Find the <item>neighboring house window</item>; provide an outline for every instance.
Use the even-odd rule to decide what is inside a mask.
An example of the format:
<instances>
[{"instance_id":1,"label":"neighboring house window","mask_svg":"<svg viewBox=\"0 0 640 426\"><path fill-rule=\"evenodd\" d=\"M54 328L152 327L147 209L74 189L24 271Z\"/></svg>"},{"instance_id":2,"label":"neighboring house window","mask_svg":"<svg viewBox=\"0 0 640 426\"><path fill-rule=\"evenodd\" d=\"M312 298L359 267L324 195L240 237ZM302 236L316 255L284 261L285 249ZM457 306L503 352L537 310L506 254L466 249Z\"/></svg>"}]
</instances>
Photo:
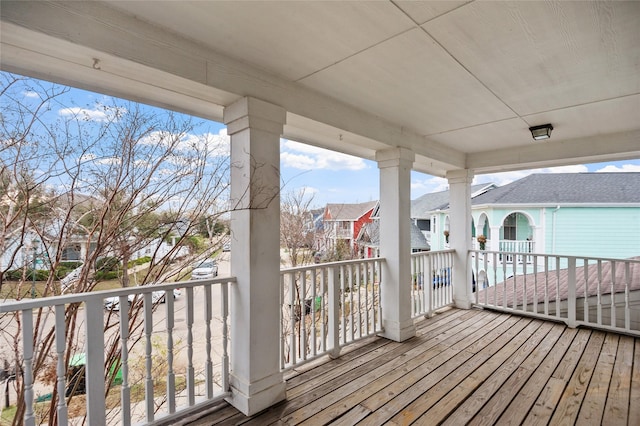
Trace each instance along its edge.
<instances>
[{"instance_id":1,"label":"neighboring house window","mask_svg":"<svg viewBox=\"0 0 640 426\"><path fill-rule=\"evenodd\" d=\"M430 224L431 224L430 220L428 220L418 219L416 224L421 231L430 231L431 229Z\"/></svg>"},{"instance_id":2,"label":"neighboring house window","mask_svg":"<svg viewBox=\"0 0 640 426\"><path fill-rule=\"evenodd\" d=\"M516 228L517 220L516 213L511 213L505 220L503 226L503 240L516 240L517 238Z\"/></svg>"}]
</instances>

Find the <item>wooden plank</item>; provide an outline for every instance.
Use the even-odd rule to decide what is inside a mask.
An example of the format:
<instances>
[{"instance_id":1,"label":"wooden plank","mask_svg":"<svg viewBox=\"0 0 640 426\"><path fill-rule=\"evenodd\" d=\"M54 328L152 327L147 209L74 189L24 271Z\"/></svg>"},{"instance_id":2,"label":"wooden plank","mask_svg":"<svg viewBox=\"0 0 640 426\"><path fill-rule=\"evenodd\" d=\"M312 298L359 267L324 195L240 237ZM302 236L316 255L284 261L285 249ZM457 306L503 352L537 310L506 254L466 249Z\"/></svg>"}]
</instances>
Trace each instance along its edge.
<instances>
[{"instance_id":1,"label":"wooden plank","mask_svg":"<svg viewBox=\"0 0 640 426\"><path fill-rule=\"evenodd\" d=\"M357 405L351 409L351 410L341 417L337 419L330 424L333 426L351 426L355 424L370 414L370 411L361 405ZM319 422L315 424L320 424Z\"/></svg>"},{"instance_id":2,"label":"wooden plank","mask_svg":"<svg viewBox=\"0 0 640 426\"><path fill-rule=\"evenodd\" d=\"M577 333L578 329L570 329L565 327L562 334L556 343L550 350L542 363L527 380L525 384L496 422L496 424L503 425L520 425L531 408L535 403L541 391L562 359ZM482 410L478 415L480 420L483 414ZM471 424L475 423L477 419L474 418Z\"/></svg>"},{"instance_id":3,"label":"wooden plank","mask_svg":"<svg viewBox=\"0 0 640 426\"><path fill-rule=\"evenodd\" d=\"M498 376L492 378L484 384L446 419L445 424L455 425L469 423L473 418L472 424L486 424L491 425L495 423L501 414L508 406L513 398L517 394L553 347L557 342L565 327L564 325L548 323L549 332L539 343L532 345L533 341L526 342L518 351L524 353L525 358L521 365L514 364L515 359L509 361L513 367L509 369L509 365L502 366L497 372ZM497 381L498 377L506 374L515 367L515 371L510 377L502 382ZM494 386L489 388L488 386L493 380Z\"/></svg>"},{"instance_id":4,"label":"wooden plank","mask_svg":"<svg viewBox=\"0 0 640 426\"><path fill-rule=\"evenodd\" d=\"M470 401L470 409L474 412L480 409L483 405L518 368L536 346L541 342L554 325L548 322L536 321L531 324L539 326L529 337L519 342L515 339L508 343L497 353L470 374L457 386L455 382L447 379L442 381L429 391L429 395L425 394L411 404L423 410L427 407L432 406L419 416L419 422L432 422L438 424L442 421L465 400ZM403 422L407 419L402 413L398 417L402 416Z\"/></svg>"},{"instance_id":5,"label":"wooden plank","mask_svg":"<svg viewBox=\"0 0 640 426\"><path fill-rule=\"evenodd\" d=\"M551 422L555 424L575 424L580 407L584 398L605 338L605 332L594 331L574 372L563 393L552 418Z\"/></svg>"},{"instance_id":6,"label":"wooden plank","mask_svg":"<svg viewBox=\"0 0 640 426\"><path fill-rule=\"evenodd\" d=\"M555 409L558 401L561 397L566 385L565 381L552 377L547 382L539 397L525 419L521 424L528 426L547 426Z\"/></svg>"},{"instance_id":7,"label":"wooden plank","mask_svg":"<svg viewBox=\"0 0 640 426\"><path fill-rule=\"evenodd\" d=\"M584 349L588 342L592 332L591 330L581 329L575 337L571 346L552 375L552 377L568 382L573 373L578 361L582 355Z\"/></svg>"},{"instance_id":8,"label":"wooden plank","mask_svg":"<svg viewBox=\"0 0 640 426\"><path fill-rule=\"evenodd\" d=\"M630 404L628 425L636 425L640 424L640 403L637 402L640 401L640 339L636 338L635 343L633 363L633 369L631 377Z\"/></svg>"},{"instance_id":9,"label":"wooden plank","mask_svg":"<svg viewBox=\"0 0 640 426\"><path fill-rule=\"evenodd\" d=\"M588 387L578 415L577 424L599 424L603 422L603 414L617 353L619 336L613 333L607 333L601 350L591 379L588 383Z\"/></svg>"},{"instance_id":10,"label":"wooden plank","mask_svg":"<svg viewBox=\"0 0 640 426\"><path fill-rule=\"evenodd\" d=\"M468 327L478 315L483 315L482 311L467 311L450 322L442 318L443 324L422 336L413 338L401 343L393 342L346 363L333 361L334 367L309 381L302 383L293 390L287 392L287 401L269 410L258 419L252 420L248 424L263 424L280 419L286 419L290 422L299 422L312 415L341 398L345 392L350 393L354 391L355 386L361 387L376 378L376 374L369 371L381 365L386 369L393 369L398 363L402 362L402 355L416 347L424 344L425 336L435 338L443 338L442 333L449 332L452 328L461 331ZM434 340L433 345L438 344Z\"/></svg>"},{"instance_id":11,"label":"wooden plank","mask_svg":"<svg viewBox=\"0 0 640 426\"><path fill-rule=\"evenodd\" d=\"M456 350L448 350L440 358L447 359L463 349L466 341L466 345L488 333L504 321L507 316L485 315L477 315L470 327L463 323L459 332L454 333L443 341L433 346L433 342L438 341L439 336L412 350L403 355L406 361L394 369L379 376L373 381L347 396L343 396L334 403L323 409L317 414L310 419L311 423L318 424L326 423L339 416L361 402L366 398L378 392L384 391L388 393L388 386L402 377L403 386L407 386L408 376L418 380L433 370L436 364L432 358L438 356L452 344L460 348Z\"/></svg>"},{"instance_id":12,"label":"wooden plank","mask_svg":"<svg viewBox=\"0 0 640 426\"><path fill-rule=\"evenodd\" d=\"M419 409L422 414L423 409L415 406L407 407L443 380L452 383L458 383L488 359L508 345L515 345L514 340L520 344L539 326L539 322L535 324L529 319L521 318L518 323L504 333L490 345L483 350L476 354L464 351L447 361L415 384L407 388L395 397L388 400L384 405L377 409L369 405L369 399L362 404L374 412L364 420L363 424L379 424L392 418L399 413L404 414L403 418L393 420L403 423L405 418L414 417Z\"/></svg>"},{"instance_id":13,"label":"wooden plank","mask_svg":"<svg viewBox=\"0 0 640 426\"><path fill-rule=\"evenodd\" d=\"M630 391L633 362L634 339L627 336L620 336L616 358L604 412L604 418L610 426L627 425L627 421L629 414ZM630 423L628 424L639 424L640 422Z\"/></svg>"}]
</instances>

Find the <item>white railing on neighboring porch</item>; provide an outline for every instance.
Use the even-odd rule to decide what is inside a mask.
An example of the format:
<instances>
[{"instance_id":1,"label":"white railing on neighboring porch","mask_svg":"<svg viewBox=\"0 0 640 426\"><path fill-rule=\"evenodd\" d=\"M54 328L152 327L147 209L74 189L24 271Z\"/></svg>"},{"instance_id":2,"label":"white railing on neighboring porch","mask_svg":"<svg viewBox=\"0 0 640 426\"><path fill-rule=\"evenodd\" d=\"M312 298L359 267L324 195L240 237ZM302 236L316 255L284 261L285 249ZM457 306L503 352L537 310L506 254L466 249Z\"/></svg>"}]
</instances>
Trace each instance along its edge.
<instances>
[{"instance_id":1,"label":"white railing on neighboring porch","mask_svg":"<svg viewBox=\"0 0 640 426\"><path fill-rule=\"evenodd\" d=\"M337 356L340 348L356 341L376 334L382 331L380 290L381 264L385 259L373 258L327 263L281 270L281 369L285 370L326 354Z\"/></svg>"},{"instance_id":2,"label":"white railing on neighboring porch","mask_svg":"<svg viewBox=\"0 0 640 426\"><path fill-rule=\"evenodd\" d=\"M534 316L546 319L562 321L573 327L582 325L640 336L640 259L611 259L523 253L514 254L531 257L531 263L507 264L499 260L502 253L472 250L469 254L471 266L473 270L472 299L477 306Z\"/></svg>"},{"instance_id":3,"label":"white railing on neighboring porch","mask_svg":"<svg viewBox=\"0 0 640 426\"><path fill-rule=\"evenodd\" d=\"M34 402L38 396L38 390L50 392L50 387L42 387L42 371L34 377L34 362L44 349L34 342L34 325L38 325L38 336L55 332L55 342L46 355L56 367L56 394L63 395L72 381L68 380L69 367L64 362L68 338L65 321L70 309L81 308L76 334L82 336L74 353L85 353L86 412L87 424L94 425L117 423L125 425L140 422L150 422L162 418L166 421L220 400L229 395L228 326L228 287L236 278L222 278L68 295L0 304L1 333L17 332L16 319L21 318L21 365L26 406L24 425L40 424ZM120 397L114 408L107 409L105 399L106 383L113 382L118 366L121 370L121 384L111 386L120 389ZM57 424L66 425L70 419L65 397L57 397L56 410ZM119 352L114 357L115 366L105 367L106 350L115 342ZM162 304L152 292L164 291L166 303ZM116 308L105 309L105 300L117 301ZM182 290L174 301L173 292L177 287ZM143 394L139 401L135 394ZM130 318L126 322L119 318Z\"/></svg>"},{"instance_id":4,"label":"white railing on neighboring porch","mask_svg":"<svg viewBox=\"0 0 640 426\"><path fill-rule=\"evenodd\" d=\"M499 259L506 263L531 263L532 261L530 254L535 251L535 242L528 240L499 240L499 247L498 251L501 252Z\"/></svg>"},{"instance_id":5,"label":"white railing on neighboring porch","mask_svg":"<svg viewBox=\"0 0 640 426\"><path fill-rule=\"evenodd\" d=\"M452 286L453 280L452 274L453 268L453 258L454 250L446 250L444 251L422 252L412 254L411 260L412 288L411 292L412 302L412 317L416 318L423 315L431 316L434 311L444 307L453 305L453 290Z\"/></svg>"}]
</instances>

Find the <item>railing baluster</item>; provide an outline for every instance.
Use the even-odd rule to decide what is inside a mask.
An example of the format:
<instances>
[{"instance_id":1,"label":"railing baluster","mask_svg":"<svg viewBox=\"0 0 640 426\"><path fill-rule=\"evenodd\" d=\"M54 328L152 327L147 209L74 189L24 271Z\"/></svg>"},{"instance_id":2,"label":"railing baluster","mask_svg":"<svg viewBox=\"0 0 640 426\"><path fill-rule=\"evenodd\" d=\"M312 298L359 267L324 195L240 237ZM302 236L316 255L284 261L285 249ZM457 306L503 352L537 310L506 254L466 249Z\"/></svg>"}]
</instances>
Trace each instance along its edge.
<instances>
[{"instance_id":1,"label":"railing baluster","mask_svg":"<svg viewBox=\"0 0 640 426\"><path fill-rule=\"evenodd\" d=\"M583 303L583 321L587 323L590 321L590 317L589 292L588 293L589 285L589 268L588 259L584 258L583 261L584 282Z\"/></svg>"},{"instance_id":2,"label":"railing baluster","mask_svg":"<svg viewBox=\"0 0 640 426\"><path fill-rule=\"evenodd\" d=\"M610 272L611 280L611 289L610 296L611 303L610 305L611 319L610 326L617 326L616 303L615 305L616 285L616 264L615 260L610 262L611 274Z\"/></svg>"},{"instance_id":3,"label":"railing baluster","mask_svg":"<svg viewBox=\"0 0 640 426\"><path fill-rule=\"evenodd\" d=\"M538 256L534 254L533 259L533 264L534 292L533 311L536 315L538 312L538 302L539 298L538 289L538 268L537 270L538 262Z\"/></svg>"},{"instance_id":4,"label":"railing baluster","mask_svg":"<svg viewBox=\"0 0 640 426\"><path fill-rule=\"evenodd\" d=\"M289 279L289 300L290 322L290 361L294 366L297 362L297 354L296 331L296 316L298 315L296 311L296 305L295 272L291 272L286 274Z\"/></svg>"},{"instance_id":5,"label":"railing baluster","mask_svg":"<svg viewBox=\"0 0 640 426\"><path fill-rule=\"evenodd\" d=\"M555 294L556 300L555 304L556 308L556 316L558 319L561 317L560 310L560 304L561 306L560 299L560 257L556 255L555 277L556 275L556 290Z\"/></svg>"},{"instance_id":6,"label":"railing baluster","mask_svg":"<svg viewBox=\"0 0 640 426\"><path fill-rule=\"evenodd\" d=\"M55 339L57 360L56 373L56 380L57 402L56 411L58 424L65 425L68 423L68 414L65 396L65 382L66 368L64 358L66 345L65 334L66 329L65 320L65 305L55 305Z\"/></svg>"},{"instance_id":7,"label":"railing baluster","mask_svg":"<svg viewBox=\"0 0 640 426\"><path fill-rule=\"evenodd\" d=\"M23 341L24 373L23 377L24 383L24 393L25 405L24 426L35 426L35 420L33 402L34 404L34 393L33 386L34 382L33 369L33 358L34 354L33 339L33 309L26 309L22 311L23 333Z\"/></svg>"},{"instance_id":8,"label":"railing baluster","mask_svg":"<svg viewBox=\"0 0 640 426\"><path fill-rule=\"evenodd\" d=\"M630 267L630 262L626 261L625 264L625 296L624 294L625 300L625 329L630 331L631 323L630 297L631 278Z\"/></svg>"},{"instance_id":9,"label":"railing baluster","mask_svg":"<svg viewBox=\"0 0 640 426\"><path fill-rule=\"evenodd\" d=\"M603 325L602 310L602 293L601 289L602 279L602 263L600 259L597 262L597 325Z\"/></svg>"},{"instance_id":10,"label":"railing baluster","mask_svg":"<svg viewBox=\"0 0 640 426\"><path fill-rule=\"evenodd\" d=\"M152 350L153 348L151 339L153 330L152 305L152 297L151 293L144 293L144 303L143 307L144 315L145 356L145 394L146 416L146 421L151 423L154 419L154 411L155 406L154 399L154 392L152 366Z\"/></svg>"},{"instance_id":11,"label":"railing baluster","mask_svg":"<svg viewBox=\"0 0 640 426\"><path fill-rule=\"evenodd\" d=\"M168 412L171 414L175 413L176 409L176 391L175 382L174 359L174 344L173 335L175 324L175 307L173 294L173 290L170 296L168 291L165 295L165 304L166 320L165 318L167 337L167 384Z\"/></svg>"},{"instance_id":12,"label":"railing baluster","mask_svg":"<svg viewBox=\"0 0 640 426\"><path fill-rule=\"evenodd\" d=\"M206 353L205 370L206 396L210 400L213 396L213 387L214 383L213 378L213 364L211 355L212 349L211 339L212 337L211 329L212 311L212 290L211 285L204 285L204 291L205 295L204 302L205 330L205 349Z\"/></svg>"},{"instance_id":13,"label":"railing baluster","mask_svg":"<svg viewBox=\"0 0 640 426\"><path fill-rule=\"evenodd\" d=\"M229 392L229 367L228 344L228 327L229 305L229 289L228 291L229 283L225 282L220 284L221 300L222 332L222 351L221 370L222 368L221 377L221 387L222 392Z\"/></svg>"},{"instance_id":14,"label":"railing baluster","mask_svg":"<svg viewBox=\"0 0 640 426\"><path fill-rule=\"evenodd\" d=\"M310 285L312 290L311 315L311 345L312 351L311 355L314 356L318 353L317 348L317 321L316 302L317 296L317 282L316 269L312 268L310 271L311 275L310 281Z\"/></svg>"},{"instance_id":15,"label":"railing baluster","mask_svg":"<svg viewBox=\"0 0 640 426\"><path fill-rule=\"evenodd\" d=\"M576 328L576 311L577 307L576 294L576 258L572 256L567 258L567 289L568 293L567 306L567 324L572 328ZM556 303L559 304L560 302L560 298L558 295Z\"/></svg>"},{"instance_id":16,"label":"railing baluster","mask_svg":"<svg viewBox=\"0 0 640 426\"><path fill-rule=\"evenodd\" d=\"M299 355L302 360L307 360L307 345L306 304L306 274L304 270L298 272L299 280L299 287L300 289L299 294L300 314L300 318L298 324L298 326L301 331L300 342L299 346L300 350L300 354Z\"/></svg>"},{"instance_id":17,"label":"railing baluster","mask_svg":"<svg viewBox=\"0 0 640 426\"><path fill-rule=\"evenodd\" d=\"M193 335L194 313L194 291L193 287L186 287L186 294L187 298L186 303L187 349L187 391L188 405L192 407L195 403L195 372L193 362Z\"/></svg>"},{"instance_id":18,"label":"railing baluster","mask_svg":"<svg viewBox=\"0 0 640 426\"><path fill-rule=\"evenodd\" d=\"M129 332L129 311L130 309L127 296L119 296L120 315L119 328L120 334L121 356L121 369L122 373L121 396L121 404L122 410L121 417L123 426L127 426L131 425L131 397L130 393L128 356L129 354L128 346Z\"/></svg>"},{"instance_id":19,"label":"railing baluster","mask_svg":"<svg viewBox=\"0 0 640 426\"><path fill-rule=\"evenodd\" d=\"M330 356L337 357L340 349L340 322L339 318L340 312L340 300L339 302L340 293L337 272L338 267L333 266L328 268L328 302L329 316L328 320L329 326L328 334L330 347L328 349Z\"/></svg>"}]
</instances>

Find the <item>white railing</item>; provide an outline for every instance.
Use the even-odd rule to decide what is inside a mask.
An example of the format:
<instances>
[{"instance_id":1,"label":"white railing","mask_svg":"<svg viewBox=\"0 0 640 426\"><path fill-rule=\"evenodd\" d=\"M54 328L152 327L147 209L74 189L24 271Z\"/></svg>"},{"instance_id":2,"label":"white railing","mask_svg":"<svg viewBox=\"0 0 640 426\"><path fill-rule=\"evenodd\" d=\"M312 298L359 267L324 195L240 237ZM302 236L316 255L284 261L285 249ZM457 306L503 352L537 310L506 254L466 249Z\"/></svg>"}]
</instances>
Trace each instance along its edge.
<instances>
[{"instance_id":1,"label":"white railing","mask_svg":"<svg viewBox=\"0 0 640 426\"><path fill-rule=\"evenodd\" d=\"M167 421L221 400L229 394L228 323L228 285L236 280L228 277L68 295L0 304L0 322L4 343L15 338L22 346L16 362L22 373L25 406L24 425L41 424L40 407L34 403L40 392L50 392L55 404L55 421L62 426L70 422L66 395L86 393L86 422L91 425L145 423L161 419ZM55 390L44 386L44 363L55 365ZM84 354L85 366L74 371L67 363L72 354ZM78 325L69 322L70 313L78 309L85 311L78 316ZM54 341L47 346L41 342L46 334L55 335ZM174 301L174 290L178 287L181 291Z\"/></svg>"},{"instance_id":2,"label":"white railing","mask_svg":"<svg viewBox=\"0 0 640 426\"><path fill-rule=\"evenodd\" d=\"M573 327L582 325L640 336L640 259L612 259L536 254L526 253L531 259L530 264L508 264L498 261L502 253L471 250L469 254L474 279L472 284L473 300L477 306L534 316L546 319L561 321ZM524 257L525 253L515 253Z\"/></svg>"},{"instance_id":3,"label":"white railing","mask_svg":"<svg viewBox=\"0 0 640 426\"><path fill-rule=\"evenodd\" d=\"M528 240L500 240L499 243L500 260L506 263L532 263L532 258L529 254L535 252L535 242Z\"/></svg>"},{"instance_id":4,"label":"white railing","mask_svg":"<svg viewBox=\"0 0 640 426\"><path fill-rule=\"evenodd\" d=\"M312 265L281 270L281 369L286 370L326 354L337 356L341 347L382 331L380 296L381 258L373 258Z\"/></svg>"},{"instance_id":5,"label":"white railing","mask_svg":"<svg viewBox=\"0 0 640 426\"><path fill-rule=\"evenodd\" d=\"M420 316L431 316L433 312L444 307L453 305L453 290L452 286L453 280L452 274L453 268L453 258L454 250L447 250L445 251L422 252L412 254L411 260L412 288L411 292L412 304L412 317L416 318Z\"/></svg>"}]
</instances>

